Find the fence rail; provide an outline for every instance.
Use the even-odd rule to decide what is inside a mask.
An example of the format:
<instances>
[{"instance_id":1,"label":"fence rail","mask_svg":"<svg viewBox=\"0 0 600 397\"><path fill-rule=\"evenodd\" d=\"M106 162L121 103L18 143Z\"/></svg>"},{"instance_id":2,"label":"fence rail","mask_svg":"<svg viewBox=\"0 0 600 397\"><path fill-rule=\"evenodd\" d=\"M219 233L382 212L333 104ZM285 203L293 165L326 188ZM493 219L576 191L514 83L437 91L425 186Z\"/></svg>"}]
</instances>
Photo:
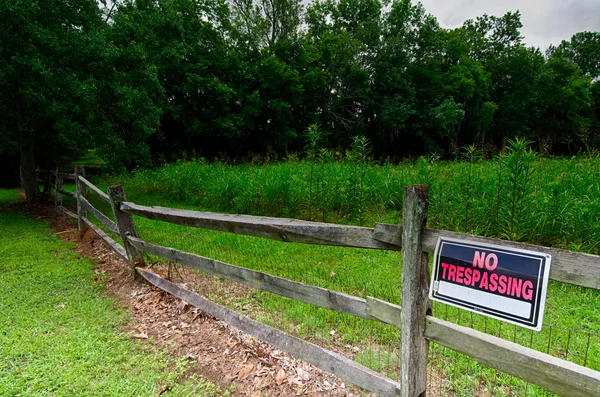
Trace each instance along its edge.
<instances>
[{"instance_id":1,"label":"fence rail","mask_svg":"<svg viewBox=\"0 0 600 397\"><path fill-rule=\"evenodd\" d=\"M81 194L74 193L63 189L63 180L68 178L72 175L77 175L77 168L74 174L63 174L59 168L55 171L48 172L55 177L55 203L58 210L74 219L78 219L82 225L86 225L91 230L102 240L121 258L127 260L128 258L126 251L121 245L89 220L84 214L88 211L94 215L98 221L106 227L111 232L119 235L119 230L117 224L92 205L85 197L85 191L81 190ZM108 195L104 193L81 175L80 174L78 180L75 179L76 183L79 181L82 185L79 190L84 186L106 201ZM77 204L77 213L74 213L63 206L62 199L63 195L76 200ZM108 199L109 204L111 199Z\"/></svg>"},{"instance_id":2,"label":"fence rail","mask_svg":"<svg viewBox=\"0 0 600 397\"><path fill-rule=\"evenodd\" d=\"M221 214L159 207L148 207L129 202L122 202L120 206L121 211L147 218L181 225L277 240L284 242L289 242L362 248L400 250L400 247L373 239L373 229L364 227L350 226L313 222L290 219L240 215Z\"/></svg>"},{"instance_id":3,"label":"fence rail","mask_svg":"<svg viewBox=\"0 0 600 397\"><path fill-rule=\"evenodd\" d=\"M91 222L90 223L89 219L84 217L83 219L84 223L102 239L118 256L127 261L127 254L124 248L114 240L106 234L103 230L99 228Z\"/></svg>"},{"instance_id":4,"label":"fence rail","mask_svg":"<svg viewBox=\"0 0 600 397\"><path fill-rule=\"evenodd\" d=\"M550 253L553 257L551 279L600 290L600 257L556 249L425 228L427 194L422 186L405 191L403 226L378 224L373 228L346 226L279 218L219 214L140 205L126 201L122 186L110 187L107 195L81 175L81 170L76 170L74 179L78 184L77 195L62 189L63 174L56 170L57 207L92 230L121 257L129 261L132 273L140 275L143 279L231 325L341 378L383 396L419 397L426 387L428 342L434 342L475 359L483 364L560 394L572 396L600 396L600 372L561 359L479 331L442 320L428 314L428 273L426 255L433 251L439 237L459 238ZM172 248L149 243L137 237L132 215L188 226L290 242L388 250L403 251L403 307L370 297L362 298L274 276ZM389 324L402 330L401 382L397 383L345 357L255 321L232 310L216 304L137 265L143 265L142 252L153 255L246 285L334 311ZM85 198L86 188L97 194L101 199L110 203L116 220L112 221ZM109 231L120 235L124 245L118 243L86 217L89 210ZM77 215L62 207L61 194L76 198L78 207Z\"/></svg>"},{"instance_id":5,"label":"fence rail","mask_svg":"<svg viewBox=\"0 0 600 397\"><path fill-rule=\"evenodd\" d=\"M57 208L65 214L70 217L76 219L78 218L77 214L74 213L67 209L67 208L61 206Z\"/></svg>"},{"instance_id":6,"label":"fence rail","mask_svg":"<svg viewBox=\"0 0 600 397\"><path fill-rule=\"evenodd\" d=\"M100 211L95 208L88 200L83 197L79 197L82 203L86 210L90 212L109 230L114 233L118 234L119 232L117 224L106 216Z\"/></svg>"},{"instance_id":7,"label":"fence rail","mask_svg":"<svg viewBox=\"0 0 600 397\"><path fill-rule=\"evenodd\" d=\"M561 395L577 397L590 396L600 396L600 372L530 349L509 341L427 315L424 337L451 349L467 355L488 366L545 388Z\"/></svg>"},{"instance_id":8,"label":"fence rail","mask_svg":"<svg viewBox=\"0 0 600 397\"><path fill-rule=\"evenodd\" d=\"M339 377L378 394L382 396L399 396L399 384L345 357L303 340L284 333L278 330L251 319L223 306L214 303L201 296L163 278L145 269L137 268L138 273L145 279L159 288L175 296L238 329L245 332L286 352L304 360Z\"/></svg>"},{"instance_id":9,"label":"fence rail","mask_svg":"<svg viewBox=\"0 0 600 397\"><path fill-rule=\"evenodd\" d=\"M402 226L377 223L374 228L348 226L281 218L223 214L157 207L148 207L129 202L121 202L120 209L125 212L150 219L187 226L271 239L278 241L372 249L401 250L402 242ZM552 264L550 278L557 281L596 289L600 289L600 256L535 245L483 237L462 233L441 230L425 229L423 233L422 251L433 253L439 237L466 239L483 243L546 252L552 255Z\"/></svg>"},{"instance_id":10,"label":"fence rail","mask_svg":"<svg viewBox=\"0 0 600 397\"><path fill-rule=\"evenodd\" d=\"M423 234L423 250L430 253L434 252L439 237L463 239L489 244L544 252L552 255L552 262L550 278L560 282L596 289L600 289L600 256L554 248L484 237L463 233L442 230L426 229ZM374 230L374 239L396 246L401 245L402 235L402 226L383 224L376 224Z\"/></svg>"},{"instance_id":11,"label":"fence rail","mask_svg":"<svg viewBox=\"0 0 600 397\"><path fill-rule=\"evenodd\" d=\"M75 199L77 198L76 193L75 193L68 191L65 190L61 188L62 189L58 189L58 192L63 195L69 197L73 199Z\"/></svg>"},{"instance_id":12,"label":"fence rail","mask_svg":"<svg viewBox=\"0 0 600 397\"><path fill-rule=\"evenodd\" d=\"M166 247L155 245L133 237L127 237L133 246L144 252L158 256L169 261L187 265L195 269L225 278L246 285L320 307L355 316L368 319L372 317L367 314L367 304L365 299L285 279L249 269L228 264L212 259Z\"/></svg>"},{"instance_id":13,"label":"fence rail","mask_svg":"<svg viewBox=\"0 0 600 397\"><path fill-rule=\"evenodd\" d=\"M110 200L109 195L103 192L90 182L84 177L80 175L79 179L82 183L86 185L86 187L93 191L93 192L101 198L107 203L110 204Z\"/></svg>"}]
</instances>

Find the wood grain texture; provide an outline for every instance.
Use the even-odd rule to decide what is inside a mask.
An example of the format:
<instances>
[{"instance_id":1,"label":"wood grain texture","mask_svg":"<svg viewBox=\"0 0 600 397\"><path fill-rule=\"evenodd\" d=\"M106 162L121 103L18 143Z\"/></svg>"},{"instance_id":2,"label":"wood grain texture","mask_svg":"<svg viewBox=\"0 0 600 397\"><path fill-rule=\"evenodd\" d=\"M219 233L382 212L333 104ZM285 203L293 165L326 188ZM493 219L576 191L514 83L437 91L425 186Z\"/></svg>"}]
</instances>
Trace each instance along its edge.
<instances>
[{"instance_id":1,"label":"wood grain texture","mask_svg":"<svg viewBox=\"0 0 600 397\"><path fill-rule=\"evenodd\" d=\"M70 192L65 190L61 188L61 189L57 190L59 191L61 195L64 195L76 200L77 198L76 193Z\"/></svg>"},{"instance_id":2,"label":"wood grain texture","mask_svg":"<svg viewBox=\"0 0 600 397\"><path fill-rule=\"evenodd\" d=\"M249 269L228 264L212 259L166 247L155 245L133 237L129 236L128 241L137 249L150 254L155 255L170 261L185 264L195 269L215 275L243 284L320 307L368 319L366 300L361 298L285 279Z\"/></svg>"},{"instance_id":3,"label":"wood grain texture","mask_svg":"<svg viewBox=\"0 0 600 397\"><path fill-rule=\"evenodd\" d=\"M481 363L490 367L543 387L560 395L578 397L595 397L600 396L600 372L595 371L519 345L469 328L460 326L443 320L428 316L426 322L425 337L432 341L469 356Z\"/></svg>"},{"instance_id":4,"label":"wood grain texture","mask_svg":"<svg viewBox=\"0 0 600 397\"><path fill-rule=\"evenodd\" d=\"M429 200L427 185L405 186L403 203L402 268L401 351L401 397L418 397L425 396L427 385L427 367L429 342L424 337L426 315L432 310L428 295L429 277L428 254L424 253L422 247L422 233L425 229Z\"/></svg>"},{"instance_id":5,"label":"wood grain texture","mask_svg":"<svg viewBox=\"0 0 600 397\"><path fill-rule=\"evenodd\" d=\"M90 212L105 226L113 233L119 234L119 230L115 222L110 219L100 211L94 207L88 200L81 196L80 200L86 209Z\"/></svg>"},{"instance_id":6,"label":"wood grain texture","mask_svg":"<svg viewBox=\"0 0 600 397\"><path fill-rule=\"evenodd\" d=\"M127 255L125 250L123 247L110 237L101 229L92 223L89 219L84 217L83 220L89 228L97 234L116 254L123 259L127 261Z\"/></svg>"},{"instance_id":7,"label":"wood grain texture","mask_svg":"<svg viewBox=\"0 0 600 397\"><path fill-rule=\"evenodd\" d=\"M439 237L462 239L483 243L542 252L552 255L550 278L556 281L572 284L595 289L600 289L600 256L529 244L496 239L442 230L426 229L423 238L423 251L433 253ZM376 224L374 230L374 238L385 243L395 245L401 245L402 235L402 228L396 225L382 224Z\"/></svg>"},{"instance_id":8,"label":"wood grain texture","mask_svg":"<svg viewBox=\"0 0 600 397\"><path fill-rule=\"evenodd\" d=\"M106 202L110 204L110 200L109 196L94 185L90 182L84 177L83 176L79 176L79 180L83 183L91 190Z\"/></svg>"},{"instance_id":9,"label":"wood grain texture","mask_svg":"<svg viewBox=\"0 0 600 397\"><path fill-rule=\"evenodd\" d=\"M348 226L304 221L282 218L261 217L257 216L222 214L175 209L160 207L151 207L143 206L129 202L122 202L121 210L128 213L156 220L194 227L272 239L287 242L292 242L377 249L388 249L399 250L399 247L384 243L373 239L373 229L364 227Z\"/></svg>"},{"instance_id":10,"label":"wood grain texture","mask_svg":"<svg viewBox=\"0 0 600 397\"><path fill-rule=\"evenodd\" d=\"M167 280L145 269L140 268L136 269L142 277L154 285L238 329L292 355L365 389L376 393L381 396L398 396L399 384L345 357L298 338L289 335L251 319L227 308L214 303L201 296Z\"/></svg>"},{"instance_id":11,"label":"wood grain texture","mask_svg":"<svg viewBox=\"0 0 600 397\"><path fill-rule=\"evenodd\" d=\"M137 274L135 269L136 265L140 265L144 263L143 255L141 251L134 247L127 239L128 236L134 237L138 237L137 232L132 215L121 211L120 206L122 202L126 201L126 196L122 184L108 187L108 194L111 206L120 236L127 254L128 261L130 268L130 276L132 280L136 280Z\"/></svg>"},{"instance_id":12,"label":"wood grain texture","mask_svg":"<svg viewBox=\"0 0 600 397\"><path fill-rule=\"evenodd\" d=\"M367 314L372 318L377 320L394 326L401 329L401 307L372 297L367 297L366 303L367 305Z\"/></svg>"},{"instance_id":13,"label":"wood grain texture","mask_svg":"<svg viewBox=\"0 0 600 397\"><path fill-rule=\"evenodd\" d=\"M75 219L79 218L78 217L77 214L74 213L62 206L59 206L58 209L59 210L69 216Z\"/></svg>"}]
</instances>

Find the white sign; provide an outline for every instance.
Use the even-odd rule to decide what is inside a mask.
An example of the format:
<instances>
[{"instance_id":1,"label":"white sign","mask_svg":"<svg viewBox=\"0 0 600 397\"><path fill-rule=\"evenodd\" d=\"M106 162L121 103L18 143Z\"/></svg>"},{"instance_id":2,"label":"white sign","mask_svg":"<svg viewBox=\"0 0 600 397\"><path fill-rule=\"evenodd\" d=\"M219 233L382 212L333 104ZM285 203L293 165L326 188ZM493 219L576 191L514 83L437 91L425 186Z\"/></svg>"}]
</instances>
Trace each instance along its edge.
<instances>
[{"instance_id":1,"label":"white sign","mask_svg":"<svg viewBox=\"0 0 600 397\"><path fill-rule=\"evenodd\" d=\"M430 292L431 299L532 329L541 331L551 260L551 255L539 252L511 248L465 240L440 238L436 246Z\"/></svg>"}]
</instances>

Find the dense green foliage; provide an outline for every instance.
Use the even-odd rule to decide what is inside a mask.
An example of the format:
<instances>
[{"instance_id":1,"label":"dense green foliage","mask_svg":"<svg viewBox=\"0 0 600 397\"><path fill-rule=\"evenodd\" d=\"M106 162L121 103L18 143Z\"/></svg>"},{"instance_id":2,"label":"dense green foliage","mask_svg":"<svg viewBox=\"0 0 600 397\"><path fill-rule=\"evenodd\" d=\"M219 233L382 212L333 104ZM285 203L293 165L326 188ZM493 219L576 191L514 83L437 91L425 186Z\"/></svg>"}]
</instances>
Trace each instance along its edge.
<instances>
[{"instance_id":1,"label":"dense green foliage","mask_svg":"<svg viewBox=\"0 0 600 397\"><path fill-rule=\"evenodd\" d=\"M543 54L539 49L527 47L522 41L519 12L498 16L483 15L455 29L444 29L420 4L405 0L383 3L378 0L316 0L305 6L298 0L131 0L98 3L93 0L59 1L6 0L0 6L0 153L20 153L28 197L35 195L33 171L35 163L49 166L92 148L113 167L132 169L171 161L187 156L213 158L242 158L256 152L276 159L305 147L305 132L312 124L324 131L323 146L344 152L358 135L370 139L375 157L396 159L431 153L451 159L464 146L473 145L495 154L509 138L522 137L533 141L543 153L570 154L597 148L600 143L600 88L599 83L600 33L582 31Z\"/></svg>"},{"instance_id":2,"label":"dense green foliage","mask_svg":"<svg viewBox=\"0 0 600 397\"><path fill-rule=\"evenodd\" d=\"M220 212L300 218L322 221L369 225L375 222L399 223L404 186L422 183L429 185L431 200L429 218L429 227L473 233L600 254L600 166L598 157L577 157L569 159L546 159L529 149L526 142L518 140L510 143L506 152L491 160L482 160L481 153L472 147L461 153L462 161L448 162L422 157L416 161L397 164L364 162L359 145L342 160L329 160L327 151L314 159L299 161L295 159L265 165L245 164L208 163L204 161L180 162L152 170L142 170L130 175L107 177L103 184L122 183L131 199L139 201L154 197L153 201L167 200L200 209Z\"/></svg>"},{"instance_id":3,"label":"dense green foliage","mask_svg":"<svg viewBox=\"0 0 600 397\"><path fill-rule=\"evenodd\" d=\"M51 167L89 148L97 147L108 160L131 167L138 165L150 165L147 140L158 128L161 113L158 102L163 90L157 79L155 66L146 62L146 49L132 42L120 43L113 36L116 31L104 22L95 0L77 0L66 2L61 0L39 1L8 0L0 2L0 152L8 155L18 153L28 200L35 200L39 194L35 172L36 164Z\"/></svg>"},{"instance_id":4,"label":"dense green foliage","mask_svg":"<svg viewBox=\"0 0 600 397\"><path fill-rule=\"evenodd\" d=\"M226 395L215 386L201 379L180 379L188 364L188 359L174 360L163 352L154 352L151 347L134 343L129 336L118 330L126 320L126 313L112 300L103 296L102 275L92 271L92 264L72 251L72 244L65 243L53 234L48 224L33 220L14 210L1 209L0 214L0 310L2 320L0 324L0 393L4 396L157 396L203 396ZM0 204L17 201L19 195L15 190L0 190Z\"/></svg>"}]
</instances>

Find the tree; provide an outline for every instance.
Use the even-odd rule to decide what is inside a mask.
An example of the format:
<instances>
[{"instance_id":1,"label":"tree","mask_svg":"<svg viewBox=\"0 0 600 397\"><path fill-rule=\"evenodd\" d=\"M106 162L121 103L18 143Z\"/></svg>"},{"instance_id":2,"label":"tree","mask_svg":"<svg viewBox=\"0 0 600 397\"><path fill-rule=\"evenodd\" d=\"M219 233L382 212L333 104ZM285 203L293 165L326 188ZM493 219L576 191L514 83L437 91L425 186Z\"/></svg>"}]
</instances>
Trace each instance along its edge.
<instances>
[{"instance_id":1,"label":"tree","mask_svg":"<svg viewBox=\"0 0 600 397\"><path fill-rule=\"evenodd\" d=\"M597 150L600 149L600 80L595 80L590 87L590 95L591 103L589 120L590 118L590 126L586 134L583 138L583 142L587 147L587 149L593 149Z\"/></svg>"},{"instance_id":2,"label":"tree","mask_svg":"<svg viewBox=\"0 0 600 397\"><path fill-rule=\"evenodd\" d=\"M90 46L95 47L97 42L93 34L101 22L98 8L94 0L75 0L68 2L57 0L33 1L7 0L0 3L0 33L2 40L0 47L0 108L2 121L1 140L10 142L9 149L18 145L26 196L29 202L37 201L40 195L36 172L36 143L43 138L62 138L67 144L73 137L73 129L85 119L85 107L88 103L86 91L91 87L88 80L80 73L81 61L79 57ZM72 128L64 135L57 127L56 120L63 120L62 125L70 124ZM65 106L65 98L71 106Z\"/></svg>"},{"instance_id":3,"label":"tree","mask_svg":"<svg viewBox=\"0 0 600 397\"><path fill-rule=\"evenodd\" d=\"M572 36L570 41L563 40L558 47L551 46L548 50L549 57L562 57L570 60L579 66L583 73L594 79L600 77L600 32L591 32L587 31L577 33Z\"/></svg>"},{"instance_id":4,"label":"tree","mask_svg":"<svg viewBox=\"0 0 600 397\"><path fill-rule=\"evenodd\" d=\"M535 117L532 113L536 106L538 76L545 61L539 50L525 47L522 43L520 14L510 12L500 17L484 15L473 20L466 21L463 26L448 32L445 61L450 68L450 77L460 70L467 80L457 80L473 83L474 95L465 104L466 115L461 126L461 135L469 138L460 145L491 143L501 145L504 139L519 136L531 136ZM472 91L455 87L454 96L459 97L456 89L464 93ZM460 69L456 69L457 62L464 64ZM463 68L470 62L474 68ZM447 88L452 88L455 83L451 83Z\"/></svg>"},{"instance_id":5,"label":"tree","mask_svg":"<svg viewBox=\"0 0 600 397\"><path fill-rule=\"evenodd\" d=\"M545 63L543 56L538 49L517 46L506 49L501 57L497 58L495 62L486 66L486 70L490 73L490 100L499 106L494 116L488 137L499 146L506 139L513 139L519 136L534 139L533 132L536 128L535 121L540 110L539 95L540 84L539 77Z\"/></svg>"},{"instance_id":6,"label":"tree","mask_svg":"<svg viewBox=\"0 0 600 397\"><path fill-rule=\"evenodd\" d=\"M522 26L520 19L520 12L508 12L501 17L484 15L473 20L466 20L462 27L467 33L462 36L466 42L470 52L470 56L477 60L491 62L503 54L507 49L522 45L522 37L520 33Z\"/></svg>"},{"instance_id":7,"label":"tree","mask_svg":"<svg viewBox=\"0 0 600 397\"><path fill-rule=\"evenodd\" d=\"M465 116L459 119L454 133L448 134L451 139L452 150L456 150L458 147L471 144L482 144L485 139L485 135L490 124L497 106L492 102L486 101L489 97L489 74L485 72L480 62L474 60L464 56L455 64L451 66L448 72L444 74L444 92L458 103ZM459 144L459 137L461 130L466 133L467 137L460 137L464 141Z\"/></svg>"},{"instance_id":8,"label":"tree","mask_svg":"<svg viewBox=\"0 0 600 397\"><path fill-rule=\"evenodd\" d=\"M150 164L147 137L155 132L160 117L159 98L162 90L157 82L156 71L147 61L147 55L137 42L119 43L113 40L111 26L104 22L96 2L92 0L75 0L68 2L58 0L38 1L9 0L0 4L0 30L4 33L0 61L0 86L3 122L1 133L6 140L18 143L27 200L32 202L38 200L40 196L35 167L40 160L46 160L46 166L50 167L90 148L95 148L115 165L131 167Z\"/></svg>"},{"instance_id":9,"label":"tree","mask_svg":"<svg viewBox=\"0 0 600 397\"><path fill-rule=\"evenodd\" d=\"M234 22L238 39L242 45L261 48L272 48L278 41L293 39L296 35L301 22L302 10L302 5L300 0L231 0Z\"/></svg>"},{"instance_id":10,"label":"tree","mask_svg":"<svg viewBox=\"0 0 600 397\"><path fill-rule=\"evenodd\" d=\"M199 151L205 148L213 137L235 137L239 135L245 122L243 114L244 106L249 105L232 85L242 72L236 54L230 51L224 37L229 30L229 11L223 1L169 0L151 1L140 0L133 2L127 2L118 9L109 33L110 39L116 47L126 50L123 55L132 58L118 64L123 67L123 77L133 77L144 72L149 77L156 76L156 80L146 80L148 84L131 86L145 89L150 93L155 93L152 101L158 109L157 122L160 126L159 133L149 137L150 131L139 134L139 142L149 148L155 156L163 156L168 159L180 155L182 151L198 146ZM140 102L135 109L142 112L149 107ZM129 168L136 166L129 161Z\"/></svg>"},{"instance_id":11,"label":"tree","mask_svg":"<svg viewBox=\"0 0 600 397\"><path fill-rule=\"evenodd\" d=\"M341 146L349 144L351 135L364 135L372 118L368 108L372 99L371 86L376 54L379 47L381 4L375 0L341 0L338 4L331 1L321 2L317 1L308 8L306 18L307 28L306 39L313 57L313 69L322 77L316 106L320 124L325 130L334 132L330 135L331 144Z\"/></svg>"},{"instance_id":12,"label":"tree","mask_svg":"<svg viewBox=\"0 0 600 397\"><path fill-rule=\"evenodd\" d=\"M551 46L547 52L548 64L553 66L554 75L559 70L563 78L553 81L557 81L563 92L560 99L568 101L566 108L555 109L553 114L567 112L571 113L567 118L570 131L565 131L564 121L565 117L560 118L559 135L567 146L568 152L572 150L571 145L575 142L587 148L596 147L600 142L600 32L580 32L573 35L570 41L563 40L559 46L555 47ZM589 93L589 102L586 103L586 98ZM587 76L587 84L583 78ZM547 78L549 74L541 75ZM575 70L574 65L580 70Z\"/></svg>"},{"instance_id":13,"label":"tree","mask_svg":"<svg viewBox=\"0 0 600 397\"><path fill-rule=\"evenodd\" d=\"M579 67L569 60L562 58L550 58L539 75L539 95L536 99L540 107L539 117L536 121L536 136L541 137L547 137L554 146L565 145L568 153L572 154L574 144L581 144L581 137L585 135L590 124L590 120L585 115L591 105L590 92L590 77L581 74Z\"/></svg>"},{"instance_id":14,"label":"tree","mask_svg":"<svg viewBox=\"0 0 600 397\"><path fill-rule=\"evenodd\" d=\"M450 66L445 63L445 31L441 29L435 18L427 13L421 4L413 4L408 0L394 1L383 23L382 42L376 58L373 76L373 86L374 98L372 106L373 122L371 126L371 134L380 145L385 147L385 154L400 156L417 152L438 152L450 142L454 142L458 131L457 127L465 115L465 111L454 96L455 92L444 88L449 84L445 81Z\"/></svg>"}]
</instances>

